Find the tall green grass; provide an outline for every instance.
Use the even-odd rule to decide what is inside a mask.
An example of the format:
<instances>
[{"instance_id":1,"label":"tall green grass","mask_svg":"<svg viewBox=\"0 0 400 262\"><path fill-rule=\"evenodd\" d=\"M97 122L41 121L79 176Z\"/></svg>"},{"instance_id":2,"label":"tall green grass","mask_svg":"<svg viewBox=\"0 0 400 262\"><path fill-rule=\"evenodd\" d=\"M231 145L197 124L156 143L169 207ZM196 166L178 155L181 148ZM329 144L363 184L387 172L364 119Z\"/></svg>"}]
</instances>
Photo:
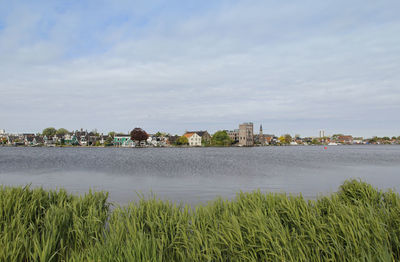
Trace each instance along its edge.
<instances>
[{"instance_id":1,"label":"tall green grass","mask_svg":"<svg viewBox=\"0 0 400 262\"><path fill-rule=\"evenodd\" d=\"M87 248L91 247L103 237L105 225L108 215L109 204L107 202L107 193L89 193L82 197L70 195L65 190L49 191L39 188L35 189L16 187L0 187L0 261L59 261L68 260L72 251L82 252Z\"/></svg>"},{"instance_id":2,"label":"tall green grass","mask_svg":"<svg viewBox=\"0 0 400 262\"><path fill-rule=\"evenodd\" d=\"M7 261L400 261L400 195L391 191L383 192L364 182L353 180L344 183L337 193L314 200L306 200L301 196L255 192L249 193L238 193L236 198L230 201L219 198L205 205L200 205L193 208L151 198L110 210L105 193L90 193L82 197L71 196L64 191L46 191L42 189L0 187L0 261Z\"/></svg>"}]
</instances>

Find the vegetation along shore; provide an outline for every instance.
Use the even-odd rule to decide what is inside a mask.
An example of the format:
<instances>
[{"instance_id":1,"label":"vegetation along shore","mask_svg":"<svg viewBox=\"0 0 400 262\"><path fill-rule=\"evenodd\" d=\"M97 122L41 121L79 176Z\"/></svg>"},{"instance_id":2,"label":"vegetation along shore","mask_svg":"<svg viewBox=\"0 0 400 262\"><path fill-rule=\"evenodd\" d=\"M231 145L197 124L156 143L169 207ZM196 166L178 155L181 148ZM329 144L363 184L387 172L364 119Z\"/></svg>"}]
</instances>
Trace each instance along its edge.
<instances>
[{"instance_id":1,"label":"vegetation along shore","mask_svg":"<svg viewBox=\"0 0 400 262\"><path fill-rule=\"evenodd\" d=\"M336 193L313 200L306 200L301 196L257 192L239 193L234 200L217 199L207 204L192 207L159 200L155 198L144 199L126 206L118 206L112 209L105 192L90 192L83 196L72 195L63 190L57 191L26 187L0 187L0 261L400 261L400 196L397 192L379 190L364 182L353 180L344 183Z\"/></svg>"}]
</instances>

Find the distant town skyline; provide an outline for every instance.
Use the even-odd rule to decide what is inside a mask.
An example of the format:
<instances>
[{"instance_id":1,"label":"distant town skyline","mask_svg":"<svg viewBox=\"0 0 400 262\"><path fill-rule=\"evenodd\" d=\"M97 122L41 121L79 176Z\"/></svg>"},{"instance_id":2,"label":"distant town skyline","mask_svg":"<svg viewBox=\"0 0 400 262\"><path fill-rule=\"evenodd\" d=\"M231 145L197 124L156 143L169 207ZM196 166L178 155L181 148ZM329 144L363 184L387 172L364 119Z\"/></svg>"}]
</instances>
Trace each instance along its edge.
<instances>
[{"instance_id":1,"label":"distant town skyline","mask_svg":"<svg viewBox=\"0 0 400 262\"><path fill-rule=\"evenodd\" d=\"M47 127L53 127L57 129L64 128L71 132L80 130L93 131L106 135L110 132L114 132L126 134L129 134L132 129L136 127L140 127L150 134L154 134L158 132L162 132L167 133L171 135L180 135L188 131L193 130L204 130L209 132L212 134L218 131L223 130L231 131L234 130L238 130L241 123L237 123L237 126L230 128L219 128L215 129L197 128L187 128L181 131L173 132L159 128L160 129L147 129L141 126L132 126L132 128L125 130L115 129L111 129L103 130L96 128L70 128L51 126L47 126L39 130L31 130L27 129L21 130L7 130L3 128L0 128L0 133L18 134L29 133L35 134L40 133ZM351 135L355 137L371 138L376 136L379 137L392 137L394 136L399 138L400 134L385 134L363 135L357 133L337 131L337 132L330 130L321 129L315 130L314 134L306 134L299 132L288 132L280 131L276 132L265 130L263 123L256 123L250 122L254 124L253 134L259 134L260 129L260 125L263 125L263 135L274 135L279 136L287 134L292 135L290 136L300 135L300 137L329 137L335 134ZM273 130L281 130L276 128Z\"/></svg>"},{"instance_id":2,"label":"distant town skyline","mask_svg":"<svg viewBox=\"0 0 400 262\"><path fill-rule=\"evenodd\" d=\"M50 126L72 130L80 128L102 132L114 131L125 132L139 126L150 132L163 131L178 135L187 130L207 130L212 133L222 129L234 129L242 122L253 122L255 134L262 123L264 133L318 136L321 129L328 135L340 133L366 137L400 135L400 18L400 1L293 1L289 2L263 1L115 1L109 2L87 1L0 1L0 128L10 132L39 132Z\"/></svg>"}]
</instances>

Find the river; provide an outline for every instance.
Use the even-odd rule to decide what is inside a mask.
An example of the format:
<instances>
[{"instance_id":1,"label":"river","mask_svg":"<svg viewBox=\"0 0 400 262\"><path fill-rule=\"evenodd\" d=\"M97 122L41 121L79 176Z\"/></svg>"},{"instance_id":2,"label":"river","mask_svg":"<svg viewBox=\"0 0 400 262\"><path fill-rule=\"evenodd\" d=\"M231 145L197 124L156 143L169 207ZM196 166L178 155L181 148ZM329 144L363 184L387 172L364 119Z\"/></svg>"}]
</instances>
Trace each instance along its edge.
<instances>
[{"instance_id":1,"label":"river","mask_svg":"<svg viewBox=\"0 0 400 262\"><path fill-rule=\"evenodd\" d=\"M90 189L109 191L111 201L122 205L138 199L139 193L148 196L152 193L163 199L191 204L204 203L218 196L232 199L238 191L250 191L258 189L264 192L283 192L302 195L307 198L313 198L336 191L345 179L356 178L361 179L383 189L392 188L400 192L400 146L392 145L361 145L357 146L330 146L326 149L322 146L297 146L275 147L231 148L69 148L58 148L0 147L0 185L22 185L31 184L32 187L41 186L45 188L64 188L73 193L83 194Z\"/></svg>"}]
</instances>

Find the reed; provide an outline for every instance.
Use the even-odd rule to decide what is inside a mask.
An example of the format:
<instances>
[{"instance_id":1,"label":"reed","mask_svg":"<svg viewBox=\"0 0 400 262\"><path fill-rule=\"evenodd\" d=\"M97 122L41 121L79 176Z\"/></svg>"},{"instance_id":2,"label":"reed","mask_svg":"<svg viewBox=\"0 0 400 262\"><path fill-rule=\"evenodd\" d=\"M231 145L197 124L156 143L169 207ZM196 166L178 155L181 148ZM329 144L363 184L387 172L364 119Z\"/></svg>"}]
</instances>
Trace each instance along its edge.
<instances>
[{"instance_id":1,"label":"reed","mask_svg":"<svg viewBox=\"0 0 400 262\"><path fill-rule=\"evenodd\" d=\"M248 193L240 192L233 201L219 198L206 204L193 207L160 200L155 197L138 201L127 206L120 206L110 211L106 193L89 193L81 197L71 195L62 190L52 192L41 189L0 187L0 261L7 261L400 261L400 195L392 191L381 191L366 183L354 180L344 182L336 193L313 200L306 200L301 196L255 192Z\"/></svg>"}]
</instances>

